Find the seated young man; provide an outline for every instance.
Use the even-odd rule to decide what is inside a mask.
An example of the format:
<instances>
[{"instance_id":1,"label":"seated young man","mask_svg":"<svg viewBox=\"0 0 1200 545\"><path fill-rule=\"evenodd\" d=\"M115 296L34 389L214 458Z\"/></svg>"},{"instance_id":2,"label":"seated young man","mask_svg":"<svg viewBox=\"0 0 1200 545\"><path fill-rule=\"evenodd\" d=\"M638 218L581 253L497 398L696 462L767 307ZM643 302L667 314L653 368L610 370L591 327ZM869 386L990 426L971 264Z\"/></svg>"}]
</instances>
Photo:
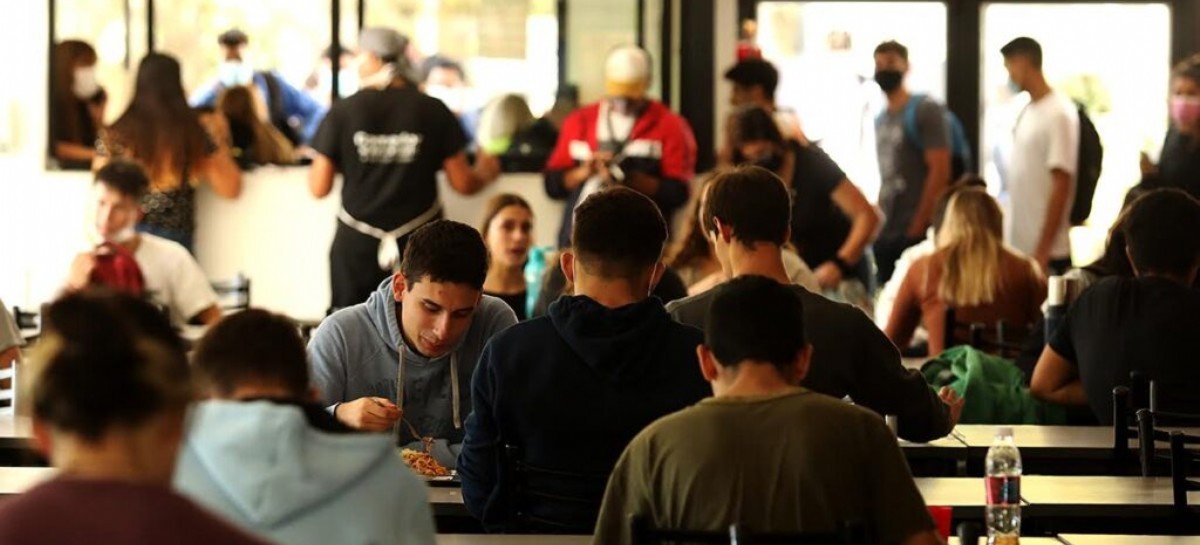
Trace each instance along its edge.
<instances>
[{"instance_id":1,"label":"seated young man","mask_svg":"<svg viewBox=\"0 0 1200 545\"><path fill-rule=\"evenodd\" d=\"M807 389L841 398L848 396L856 403L884 415L897 415L899 436L912 441L927 441L941 437L953 430L963 403L946 387L940 400L919 373L903 369L897 349L864 313L852 306L832 301L796 285L791 286L804 302L808 338L815 348L811 371L803 383ZM781 258L782 246L789 238L790 205L788 192L780 179L768 170L752 166L721 170L710 182L705 205L704 224L714 245L714 252L728 277L756 274L791 285ZM699 327L704 326L714 294L710 291L668 305L667 310L680 322Z\"/></svg>"},{"instance_id":2,"label":"seated young man","mask_svg":"<svg viewBox=\"0 0 1200 545\"><path fill-rule=\"evenodd\" d=\"M389 437L355 433L325 412L311 386L305 347L292 320L255 308L225 318L205 334L192 357L198 381L211 400L199 404L192 412L189 431L182 448L173 483L179 491L246 530L283 545L319 545L331 543L411 543L432 545L435 541L431 511L425 496L425 485L402 463Z\"/></svg>"},{"instance_id":3,"label":"seated young man","mask_svg":"<svg viewBox=\"0 0 1200 545\"><path fill-rule=\"evenodd\" d=\"M1121 230L1126 240L1126 250L1136 278L1110 277L1090 286L1072 305L1043 352L1035 368L1030 388L1034 396L1055 404L1090 407L1101 424L1113 424L1112 391L1116 386L1127 385L1132 371L1140 371L1156 385L1159 410L1200 414L1200 398L1194 394L1200 387L1200 368L1193 364L1200 350L1200 293L1193 287L1200 264L1200 203L1182 191L1163 188L1143 195L1128 208Z\"/></svg>"},{"instance_id":4,"label":"seated young man","mask_svg":"<svg viewBox=\"0 0 1200 545\"><path fill-rule=\"evenodd\" d=\"M941 543L898 444L882 418L870 411L801 387L815 349L804 340L808 317L801 295L774 279L742 275L715 289L705 331L706 344L697 350L701 370L716 396L651 424L632 441L613 470L592 543L607 545L631 543L629 515L644 515L654 527L719 532L736 523L763 533L835 533L851 522L861 523L883 543L912 545Z\"/></svg>"},{"instance_id":5,"label":"seated young man","mask_svg":"<svg viewBox=\"0 0 1200 545\"><path fill-rule=\"evenodd\" d=\"M458 465L466 507L491 531L522 532L591 533L608 473L630 439L653 420L693 404L710 393L694 364L694 349L703 340L699 330L673 322L658 299L649 294L665 269L660 259L667 236L665 221L651 199L629 189L610 189L592 195L575 210L571 248L561 256L561 268L575 287L574 296L564 296L551 305L547 316L517 325L494 339L485 351L472 384L474 413L468 418L466 437ZM521 461L534 469L524 483L528 498L513 498L513 475L506 474L505 447L518 447ZM515 501L530 520L524 526L509 519ZM548 497L571 498L577 501L538 499Z\"/></svg>"},{"instance_id":6,"label":"seated young man","mask_svg":"<svg viewBox=\"0 0 1200 545\"><path fill-rule=\"evenodd\" d=\"M182 245L151 234L135 232L135 227L144 213L139 202L149 190L150 181L141 166L131 161L113 160L96 172L91 197L95 208L94 233L100 242L116 245L133 255L144 282L145 292L153 302L168 309L175 324L194 323L208 326L219 320L222 314L217 304L218 299L208 279L192 255ZM93 283L92 278L100 260L108 258L108 249L99 246L75 257L67 281L68 290L79 290Z\"/></svg>"},{"instance_id":7,"label":"seated young man","mask_svg":"<svg viewBox=\"0 0 1200 545\"><path fill-rule=\"evenodd\" d=\"M432 438L431 454L442 464L452 468L463 436L463 424L471 409L470 380L486 343L496 334L516 323L515 315L503 300L481 294L488 266L488 254L480 233L468 225L441 219L425 225L410 235L400 271L383 281L365 303L342 309L325 320L316 331L308 347L316 384L327 407L337 419L355 429L396 434L398 443L420 451L426 450L422 440Z\"/></svg>"}]
</instances>

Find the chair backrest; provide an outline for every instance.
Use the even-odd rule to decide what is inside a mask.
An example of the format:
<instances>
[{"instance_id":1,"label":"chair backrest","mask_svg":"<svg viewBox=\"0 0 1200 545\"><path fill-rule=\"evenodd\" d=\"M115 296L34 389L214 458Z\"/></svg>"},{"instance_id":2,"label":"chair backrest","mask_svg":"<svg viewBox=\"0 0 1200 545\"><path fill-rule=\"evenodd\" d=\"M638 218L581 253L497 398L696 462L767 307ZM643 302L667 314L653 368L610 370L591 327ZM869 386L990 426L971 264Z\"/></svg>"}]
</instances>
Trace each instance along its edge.
<instances>
[{"instance_id":1,"label":"chair backrest","mask_svg":"<svg viewBox=\"0 0 1200 545\"><path fill-rule=\"evenodd\" d=\"M211 284L219 299L221 310L228 312L235 312L248 309L251 305L251 279L239 274L232 279L225 281L215 281Z\"/></svg>"},{"instance_id":2,"label":"chair backrest","mask_svg":"<svg viewBox=\"0 0 1200 545\"><path fill-rule=\"evenodd\" d=\"M1113 457L1114 473L1128 473L1131 469L1139 465L1130 452L1129 441L1140 437L1140 428L1137 416L1138 410L1151 408L1150 399L1154 397L1151 392L1154 387L1153 383L1146 380L1142 373L1135 371L1131 372L1128 385L1118 386L1113 389L1112 409L1113 413L1112 423L1113 431Z\"/></svg>"},{"instance_id":3,"label":"chair backrest","mask_svg":"<svg viewBox=\"0 0 1200 545\"><path fill-rule=\"evenodd\" d=\"M1200 436L1189 434L1177 429L1167 429L1167 427L1200 427L1200 415L1156 411L1149 409L1142 409L1137 412L1139 435L1139 456L1144 477L1159 476L1162 472L1160 462L1168 461L1173 493L1173 503L1179 515L1190 515L1187 493L1191 491L1200 491L1200 483L1189 478L1189 471L1200 459L1200 455L1192 447L1200 444ZM1169 444L1168 456L1163 456L1157 453L1157 442L1165 442Z\"/></svg>"},{"instance_id":4,"label":"chair backrest","mask_svg":"<svg viewBox=\"0 0 1200 545\"><path fill-rule=\"evenodd\" d=\"M591 534L593 530L610 474L590 474L538 467L525 462L522 450L514 445L505 445L502 463L505 474L501 482L507 482L508 505L510 510L508 517L510 532L554 533L563 534ZM575 514L567 519L547 514L543 508L549 506Z\"/></svg>"},{"instance_id":5,"label":"chair backrest","mask_svg":"<svg viewBox=\"0 0 1200 545\"><path fill-rule=\"evenodd\" d=\"M12 309L13 318L16 324L19 329L38 329L40 326L40 317L38 313L26 311L15 305Z\"/></svg>"},{"instance_id":6,"label":"chair backrest","mask_svg":"<svg viewBox=\"0 0 1200 545\"><path fill-rule=\"evenodd\" d=\"M670 543L680 543L713 545L874 545L874 540L864 525L855 523L843 525L842 531L833 533L779 533L755 532L739 524L733 524L723 531L708 531L660 528L654 526L647 516L634 514L630 517L631 545L652 545Z\"/></svg>"},{"instance_id":7,"label":"chair backrest","mask_svg":"<svg viewBox=\"0 0 1200 545\"><path fill-rule=\"evenodd\" d=\"M981 351L1007 358L1014 358L1022 352L1024 340L1029 335L1031 330L1027 329L1022 332L1020 328L1014 328L1010 326L1003 320L999 320L992 324L980 322L958 322L955 308L948 306L945 313L944 348L966 344Z\"/></svg>"}]
</instances>

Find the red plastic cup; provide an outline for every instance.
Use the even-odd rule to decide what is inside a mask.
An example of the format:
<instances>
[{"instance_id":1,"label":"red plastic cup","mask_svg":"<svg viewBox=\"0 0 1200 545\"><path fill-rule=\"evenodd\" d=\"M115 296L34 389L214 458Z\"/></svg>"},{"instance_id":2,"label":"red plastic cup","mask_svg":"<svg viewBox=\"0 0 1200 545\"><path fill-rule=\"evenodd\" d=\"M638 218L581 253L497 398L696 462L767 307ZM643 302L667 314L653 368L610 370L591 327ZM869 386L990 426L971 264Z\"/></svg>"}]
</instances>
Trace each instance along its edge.
<instances>
[{"instance_id":1,"label":"red plastic cup","mask_svg":"<svg viewBox=\"0 0 1200 545\"><path fill-rule=\"evenodd\" d=\"M932 506L928 506L927 509L934 521L937 530L943 539L949 540L951 533L952 518L953 512L952 507Z\"/></svg>"}]
</instances>

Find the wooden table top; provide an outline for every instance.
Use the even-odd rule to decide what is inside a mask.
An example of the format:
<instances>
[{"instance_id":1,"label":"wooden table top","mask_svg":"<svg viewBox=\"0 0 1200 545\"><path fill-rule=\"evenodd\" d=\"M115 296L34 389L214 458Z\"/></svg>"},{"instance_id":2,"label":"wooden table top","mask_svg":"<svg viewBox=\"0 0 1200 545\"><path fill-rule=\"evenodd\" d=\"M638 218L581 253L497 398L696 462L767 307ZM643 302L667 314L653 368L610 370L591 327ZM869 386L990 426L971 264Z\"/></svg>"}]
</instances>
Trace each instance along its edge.
<instances>
[{"instance_id":1,"label":"wooden table top","mask_svg":"<svg viewBox=\"0 0 1200 545\"><path fill-rule=\"evenodd\" d=\"M1022 498L1036 507L1038 511L1058 513L1064 510L1078 510L1086 508L1088 516L1132 516L1134 511L1148 515L1162 514L1173 507L1173 495L1170 477L1151 478L1131 477L1071 477L1027 476L1022 479ZM1189 492L1190 504L1200 503L1200 492Z\"/></svg>"},{"instance_id":2,"label":"wooden table top","mask_svg":"<svg viewBox=\"0 0 1200 545\"><path fill-rule=\"evenodd\" d=\"M1058 539L1065 545L1125 545L1129 544L1146 545L1200 545L1200 536L1153 536L1131 535L1096 535L1074 534L1062 534Z\"/></svg>"}]
</instances>

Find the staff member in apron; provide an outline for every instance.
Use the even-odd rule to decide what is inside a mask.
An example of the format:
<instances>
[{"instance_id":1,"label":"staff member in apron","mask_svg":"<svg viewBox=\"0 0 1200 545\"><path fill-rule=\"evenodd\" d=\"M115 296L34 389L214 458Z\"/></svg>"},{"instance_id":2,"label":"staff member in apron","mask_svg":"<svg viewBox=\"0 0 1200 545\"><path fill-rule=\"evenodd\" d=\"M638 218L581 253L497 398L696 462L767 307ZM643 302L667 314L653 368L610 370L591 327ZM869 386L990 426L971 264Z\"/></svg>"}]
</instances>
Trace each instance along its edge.
<instances>
[{"instance_id":1,"label":"staff member in apron","mask_svg":"<svg viewBox=\"0 0 1200 545\"><path fill-rule=\"evenodd\" d=\"M311 141L315 153L308 184L313 195L320 199L331 193L336 172L343 175L342 206L330 254L332 309L363 303L395 265L411 232L442 215L436 176L443 169L453 190L465 195L474 194L500 175L499 160L480 152L474 168L468 163L465 151L469 141L455 117L441 101L421 93L409 75L413 72L405 53L409 40L392 29L368 28L361 32L356 62L360 79L360 91L334 104Z\"/></svg>"}]
</instances>

